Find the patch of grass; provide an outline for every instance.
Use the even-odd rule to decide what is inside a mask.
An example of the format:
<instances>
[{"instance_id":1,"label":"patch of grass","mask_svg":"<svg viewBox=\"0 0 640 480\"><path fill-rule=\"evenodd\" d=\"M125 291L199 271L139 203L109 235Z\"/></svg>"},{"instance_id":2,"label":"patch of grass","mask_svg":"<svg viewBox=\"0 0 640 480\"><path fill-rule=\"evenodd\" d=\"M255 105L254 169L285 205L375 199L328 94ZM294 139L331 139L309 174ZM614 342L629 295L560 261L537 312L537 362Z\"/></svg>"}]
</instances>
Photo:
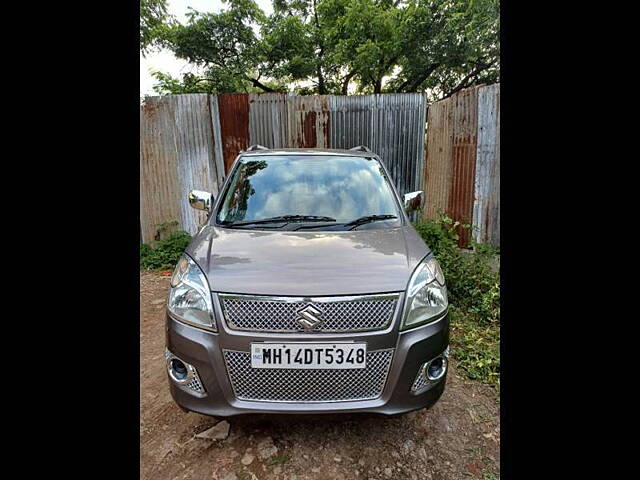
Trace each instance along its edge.
<instances>
[{"instance_id":1,"label":"patch of grass","mask_svg":"<svg viewBox=\"0 0 640 480\"><path fill-rule=\"evenodd\" d=\"M482 480L499 480L500 476L492 472L486 471L482 473L484 474L483 475Z\"/></svg>"},{"instance_id":2,"label":"patch of grass","mask_svg":"<svg viewBox=\"0 0 640 480\"><path fill-rule=\"evenodd\" d=\"M154 247L146 244L141 244L140 249L140 268L148 270L170 270L174 268L182 254L190 242L192 237L189 233L179 230L175 230L171 231L171 228L177 226L177 222L167 222L158 226L158 230L156 236L157 240Z\"/></svg>"},{"instance_id":3,"label":"patch of grass","mask_svg":"<svg viewBox=\"0 0 640 480\"><path fill-rule=\"evenodd\" d=\"M471 379L498 386L500 381L500 330L499 325L491 324L483 325L471 315L462 313L457 307L452 306L450 311L451 331L451 354L456 358L458 366Z\"/></svg>"},{"instance_id":4,"label":"patch of grass","mask_svg":"<svg viewBox=\"0 0 640 480\"><path fill-rule=\"evenodd\" d=\"M270 466L277 465L283 465L287 463L290 459L288 455L284 453L279 453L274 455L267 460L267 464Z\"/></svg>"},{"instance_id":5,"label":"patch of grass","mask_svg":"<svg viewBox=\"0 0 640 480\"><path fill-rule=\"evenodd\" d=\"M490 266L490 258L499 251L492 246L474 243L472 253L462 253L457 246L459 223L441 214L438 219L425 221L415 225L416 229L431 249L440 264L446 279L450 309L451 335L451 355L458 360L458 365L469 378L499 387L500 369L499 344L500 338L500 276Z\"/></svg>"}]
</instances>

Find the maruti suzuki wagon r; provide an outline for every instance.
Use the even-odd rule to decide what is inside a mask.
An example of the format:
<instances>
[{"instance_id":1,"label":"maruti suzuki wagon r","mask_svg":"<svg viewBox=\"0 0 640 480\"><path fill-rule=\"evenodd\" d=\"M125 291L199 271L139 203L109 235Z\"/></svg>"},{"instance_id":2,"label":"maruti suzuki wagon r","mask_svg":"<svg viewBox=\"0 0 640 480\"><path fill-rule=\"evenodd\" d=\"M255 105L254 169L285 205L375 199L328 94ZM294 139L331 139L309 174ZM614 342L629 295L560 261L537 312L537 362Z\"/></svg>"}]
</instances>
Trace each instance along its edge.
<instances>
[{"instance_id":1,"label":"maruti suzuki wagon r","mask_svg":"<svg viewBox=\"0 0 640 480\"><path fill-rule=\"evenodd\" d=\"M408 214L422 207L423 192L410 192L400 197L381 159L365 147L343 150L313 149L269 149L254 145L237 157L217 199L210 193L194 190L188 195L191 207L208 211L210 216L185 251L171 278L166 317L166 362L171 394L183 410L221 417L250 413L305 413L372 412L391 415L432 406L443 393L447 374L449 330L447 288L439 264L411 224Z\"/></svg>"}]
</instances>

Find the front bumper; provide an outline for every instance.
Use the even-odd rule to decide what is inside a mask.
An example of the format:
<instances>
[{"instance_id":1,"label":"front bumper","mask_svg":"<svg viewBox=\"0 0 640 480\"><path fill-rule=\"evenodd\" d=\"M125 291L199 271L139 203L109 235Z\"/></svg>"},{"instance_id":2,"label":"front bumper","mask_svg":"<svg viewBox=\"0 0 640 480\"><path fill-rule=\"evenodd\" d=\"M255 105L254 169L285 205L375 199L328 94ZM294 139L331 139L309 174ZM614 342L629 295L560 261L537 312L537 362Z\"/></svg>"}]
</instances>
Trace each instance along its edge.
<instances>
[{"instance_id":1,"label":"front bumper","mask_svg":"<svg viewBox=\"0 0 640 480\"><path fill-rule=\"evenodd\" d=\"M214 333L192 327L166 316L166 346L171 353L195 367L206 393L205 395L194 395L180 388L169 378L170 390L175 402L184 409L207 415L222 417L254 413L303 414L314 413L340 413L363 412L393 415L432 406L444 392L446 376L417 392L410 391L421 366L427 361L443 353L449 342L449 322L447 313L435 322L403 332L399 332L399 319L395 318L392 325L383 331L342 334L262 334L229 330L223 321L218 320L218 332ZM251 342L304 342L366 341L369 351L393 348L394 352L385 385L380 396L371 400L323 402L283 402L247 401L236 398L229 379L222 351L227 350L249 352Z\"/></svg>"}]
</instances>

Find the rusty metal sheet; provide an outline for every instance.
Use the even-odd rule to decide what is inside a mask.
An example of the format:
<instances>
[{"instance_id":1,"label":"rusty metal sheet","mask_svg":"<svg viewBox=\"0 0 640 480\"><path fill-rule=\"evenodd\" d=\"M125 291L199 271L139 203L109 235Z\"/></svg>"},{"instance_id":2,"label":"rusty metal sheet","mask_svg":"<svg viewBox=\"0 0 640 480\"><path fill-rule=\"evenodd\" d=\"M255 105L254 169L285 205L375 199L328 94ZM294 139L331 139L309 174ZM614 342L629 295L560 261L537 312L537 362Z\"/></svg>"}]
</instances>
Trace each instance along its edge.
<instances>
[{"instance_id":1,"label":"rusty metal sheet","mask_svg":"<svg viewBox=\"0 0 640 480\"><path fill-rule=\"evenodd\" d=\"M190 208L186 199L187 193L192 189L200 189L218 193L218 176L215 160L209 101L208 96L203 94L149 97L140 108L140 213L142 242L149 243L155 239L158 225L167 222L178 221L180 227L193 235L206 219L206 214Z\"/></svg>"},{"instance_id":2,"label":"rusty metal sheet","mask_svg":"<svg viewBox=\"0 0 640 480\"><path fill-rule=\"evenodd\" d=\"M266 93L262 94L249 94L249 136L251 145L258 144L270 148L286 148L288 144L287 94L281 93Z\"/></svg>"},{"instance_id":3,"label":"rusty metal sheet","mask_svg":"<svg viewBox=\"0 0 640 480\"><path fill-rule=\"evenodd\" d=\"M475 181L475 197L473 209L473 238L479 243L490 243L496 246L500 244L500 128L500 84L481 87L478 91L478 129L476 170Z\"/></svg>"},{"instance_id":4,"label":"rusty metal sheet","mask_svg":"<svg viewBox=\"0 0 640 480\"><path fill-rule=\"evenodd\" d=\"M191 208L187 200L187 193L194 189L208 191L218 196L218 174L215 162L215 156L210 119L210 108L208 94L192 94L190 95L180 95L173 98L175 102L175 144L178 155L177 170L181 191L178 199L181 212L181 223L184 229L193 235L206 220L207 213Z\"/></svg>"},{"instance_id":5,"label":"rusty metal sheet","mask_svg":"<svg viewBox=\"0 0 640 480\"><path fill-rule=\"evenodd\" d=\"M465 224L472 224L473 214L475 171L477 144L477 87L461 90L451 97L452 108L452 184L449 194L447 212L451 218ZM470 238L470 231L459 226L458 230L460 247L468 245Z\"/></svg>"},{"instance_id":6,"label":"rusty metal sheet","mask_svg":"<svg viewBox=\"0 0 640 480\"><path fill-rule=\"evenodd\" d=\"M452 165L451 158L453 134L452 127L452 99L446 99L430 105L428 113L427 132L427 143L425 163L425 167L423 172L426 198L423 219L436 219L440 213L446 213L452 181Z\"/></svg>"},{"instance_id":7,"label":"rusty metal sheet","mask_svg":"<svg viewBox=\"0 0 640 480\"><path fill-rule=\"evenodd\" d=\"M218 105L223 156L225 169L227 174L235 159L240 151L246 149L249 145L249 98L248 94L218 94Z\"/></svg>"},{"instance_id":8,"label":"rusty metal sheet","mask_svg":"<svg viewBox=\"0 0 640 480\"><path fill-rule=\"evenodd\" d=\"M179 194L179 182L176 174L177 156L172 146L173 140L172 130L173 104L164 101L159 97L151 97L146 99L140 110L140 206L141 242L150 243L154 241L158 225L165 222L178 220L180 216L179 206L176 200Z\"/></svg>"},{"instance_id":9,"label":"rusty metal sheet","mask_svg":"<svg viewBox=\"0 0 640 480\"><path fill-rule=\"evenodd\" d=\"M293 148L329 148L330 120L328 101L328 96L324 95L315 95L313 96L289 96L287 101L288 121L288 145Z\"/></svg>"}]
</instances>

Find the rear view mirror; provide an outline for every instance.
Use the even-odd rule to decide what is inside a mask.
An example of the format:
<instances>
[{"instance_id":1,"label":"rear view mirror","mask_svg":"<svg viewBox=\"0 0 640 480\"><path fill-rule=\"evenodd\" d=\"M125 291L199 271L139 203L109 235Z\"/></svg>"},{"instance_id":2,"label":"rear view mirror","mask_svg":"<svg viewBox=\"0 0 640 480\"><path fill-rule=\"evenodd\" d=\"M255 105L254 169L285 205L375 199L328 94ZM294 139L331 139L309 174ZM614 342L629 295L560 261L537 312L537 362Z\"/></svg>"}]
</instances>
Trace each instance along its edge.
<instances>
[{"instance_id":1,"label":"rear view mirror","mask_svg":"<svg viewBox=\"0 0 640 480\"><path fill-rule=\"evenodd\" d=\"M422 208L424 203L424 191L414 191L416 192L411 192L404 195L404 208L407 213L411 213L418 210Z\"/></svg>"},{"instance_id":2,"label":"rear view mirror","mask_svg":"<svg viewBox=\"0 0 640 480\"><path fill-rule=\"evenodd\" d=\"M195 209L210 212L213 206L214 200L213 194L209 192L197 190L193 190L188 193L188 198L190 206Z\"/></svg>"}]
</instances>

